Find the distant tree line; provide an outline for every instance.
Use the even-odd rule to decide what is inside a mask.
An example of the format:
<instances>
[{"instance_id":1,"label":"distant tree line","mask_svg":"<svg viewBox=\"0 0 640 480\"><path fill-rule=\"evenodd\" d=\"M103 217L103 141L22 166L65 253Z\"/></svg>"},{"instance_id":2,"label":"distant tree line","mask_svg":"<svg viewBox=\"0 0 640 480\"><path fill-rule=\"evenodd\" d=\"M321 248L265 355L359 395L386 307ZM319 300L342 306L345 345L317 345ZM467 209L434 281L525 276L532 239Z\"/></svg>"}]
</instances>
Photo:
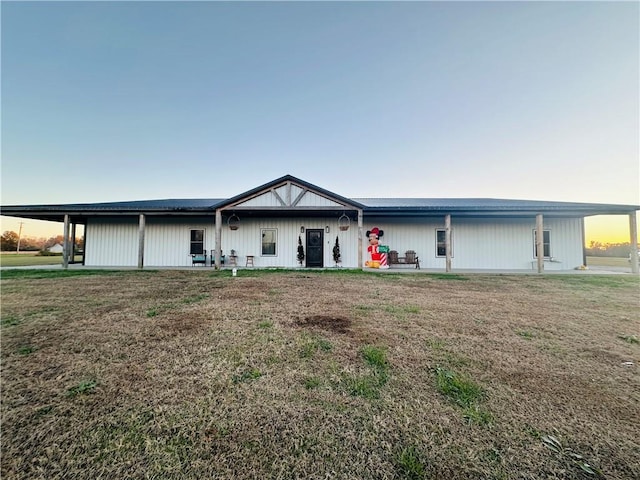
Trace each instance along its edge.
<instances>
[{"instance_id":1,"label":"distant tree line","mask_svg":"<svg viewBox=\"0 0 640 480\"><path fill-rule=\"evenodd\" d=\"M591 241L589 247L586 248L586 253L588 256L605 257L628 257L630 250L630 242L622 243L603 243L595 241Z\"/></svg>"},{"instance_id":2,"label":"distant tree line","mask_svg":"<svg viewBox=\"0 0 640 480\"><path fill-rule=\"evenodd\" d=\"M63 244L64 240L63 234L57 236L48 238L22 237L20 240L20 251L43 251L57 244ZM17 233L12 231L5 231L0 238L0 250L14 252L17 250L19 237ZM79 250L83 248L83 243L82 238L75 238L76 250Z\"/></svg>"}]
</instances>

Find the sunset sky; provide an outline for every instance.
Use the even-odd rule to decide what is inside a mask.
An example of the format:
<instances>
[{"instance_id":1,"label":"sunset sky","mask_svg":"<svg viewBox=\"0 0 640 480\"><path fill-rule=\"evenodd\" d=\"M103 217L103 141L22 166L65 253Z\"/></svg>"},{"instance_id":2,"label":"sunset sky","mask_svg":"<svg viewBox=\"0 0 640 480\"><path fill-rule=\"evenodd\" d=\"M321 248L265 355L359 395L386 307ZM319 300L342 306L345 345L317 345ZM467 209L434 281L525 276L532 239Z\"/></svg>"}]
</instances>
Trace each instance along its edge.
<instances>
[{"instance_id":1,"label":"sunset sky","mask_svg":"<svg viewBox=\"0 0 640 480\"><path fill-rule=\"evenodd\" d=\"M639 205L640 201L640 64L640 3L631 2L2 2L2 204L80 203L165 198L226 198L289 173L345 197L480 197ZM628 216L587 220L587 241L629 242ZM20 221L24 221L23 235L40 237L60 234L63 226L2 217L1 229L18 231Z\"/></svg>"}]
</instances>

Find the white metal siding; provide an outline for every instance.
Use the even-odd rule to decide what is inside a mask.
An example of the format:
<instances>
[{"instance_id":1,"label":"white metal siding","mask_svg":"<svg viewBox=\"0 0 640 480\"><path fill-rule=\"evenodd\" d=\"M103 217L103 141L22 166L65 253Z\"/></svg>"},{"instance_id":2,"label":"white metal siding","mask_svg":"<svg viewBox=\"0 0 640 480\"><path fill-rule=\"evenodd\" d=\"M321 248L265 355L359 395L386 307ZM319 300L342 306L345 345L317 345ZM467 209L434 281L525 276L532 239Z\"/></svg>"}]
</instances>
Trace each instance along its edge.
<instances>
[{"instance_id":1,"label":"white metal siding","mask_svg":"<svg viewBox=\"0 0 640 480\"><path fill-rule=\"evenodd\" d=\"M339 238L342 266L357 268L357 227L352 226L347 232L339 231L337 217L317 218L300 218L289 219L241 219L239 230L232 231L223 223L221 244L224 255L229 256L232 248L237 251L239 265L244 267L247 255L253 255L255 267L294 267L298 265L297 258L298 235L306 247L306 234L300 231L301 227L308 229L323 229L324 233L324 266L334 266L332 252L337 234ZM191 258L189 254L190 229L205 229L205 246L208 256L215 247L215 227L213 218L201 217L186 218L146 216L144 265L148 267L171 266L191 266ZM137 266L138 244L138 219L133 217L89 219L86 232L86 266ZM275 228L277 232L276 256L261 256L261 232L263 228ZM328 225L331 233L325 233Z\"/></svg>"},{"instance_id":2,"label":"white metal siding","mask_svg":"<svg viewBox=\"0 0 640 480\"><path fill-rule=\"evenodd\" d=\"M90 266L137 266L138 250L138 218L134 217L101 217L88 219L85 232L85 265Z\"/></svg>"},{"instance_id":3,"label":"white metal siding","mask_svg":"<svg viewBox=\"0 0 640 480\"><path fill-rule=\"evenodd\" d=\"M297 267L297 248L299 235L305 245L306 235L300 229L323 229L324 233L324 267L334 266L332 251L336 236L339 237L342 265L351 268L358 267L358 230L353 221L348 231L339 231L337 216L285 218L241 218L239 229L233 232L224 223L222 227L222 251L228 258L231 249L236 250L240 267L245 265L247 255L253 255L255 267ZM487 219L452 218L453 269L532 269L534 265L533 232L535 228L535 218ZM209 217L146 217L144 266L190 266L190 229L205 229L205 247L208 255L215 247L215 228L213 215ZM444 218L397 219L396 218L365 218L363 232L363 262L367 260L368 241L364 233L376 226L384 231L380 243L398 251L401 256L409 249L417 251L423 269L445 269L445 258L436 256L436 229L444 229ZM86 266L136 266L138 251L138 217L100 217L89 219L86 228ZM580 219L544 218L544 228L551 231L551 254L557 262L545 262L545 270L570 270L582 264L582 235ZM263 228L275 228L277 232L276 256L261 256L261 232ZM331 232L325 233L327 225Z\"/></svg>"},{"instance_id":4,"label":"white metal siding","mask_svg":"<svg viewBox=\"0 0 640 480\"><path fill-rule=\"evenodd\" d=\"M281 207L282 205L275 196L273 192L270 191L253 198L239 204L237 205L240 207Z\"/></svg>"},{"instance_id":5,"label":"white metal siding","mask_svg":"<svg viewBox=\"0 0 640 480\"><path fill-rule=\"evenodd\" d=\"M205 229L205 248L208 252L214 248L215 240L214 217L203 217L183 218L147 216L145 220L145 241L144 266L191 266L191 258L189 254L191 229ZM91 219L87 223L86 232L85 265L90 266L138 266L139 232L138 217L100 217Z\"/></svg>"},{"instance_id":6,"label":"white metal siding","mask_svg":"<svg viewBox=\"0 0 640 480\"><path fill-rule=\"evenodd\" d=\"M190 219L180 218L169 218L147 217L145 237L145 255L144 262L145 266L189 266L193 264L190 254L190 230L204 230L204 247L208 256L215 247L215 219L213 215L209 217L194 217Z\"/></svg>"},{"instance_id":7,"label":"white metal siding","mask_svg":"<svg viewBox=\"0 0 640 480\"><path fill-rule=\"evenodd\" d=\"M311 218L301 217L292 219L249 219L242 221L238 230L233 231L223 228L222 241L222 247L224 255L229 255L231 249L235 250L238 257L238 264L244 267L247 255L253 255L255 267L294 267L298 265L297 257L298 237L300 237L306 250L306 233L301 231L301 226L305 229L322 229L324 233L324 267L334 266L332 252L336 237L338 235L340 245L341 257L343 267L357 267L357 227L352 227L347 231L339 231L337 217L321 218ZM262 229L277 229L276 256L261 256L261 233ZM329 226L330 232L326 233L326 226Z\"/></svg>"},{"instance_id":8,"label":"white metal siding","mask_svg":"<svg viewBox=\"0 0 640 480\"><path fill-rule=\"evenodd\" d=\"M294 184L292 184L291 187L291 200L292 202L296 200L296 199L300 194L300 193L304 191L302 188Z\"/></svg>"},{"instance_id":9,"label":"white metal siding","mask_svg":"<svg viewBox=\"0 0 640 480\"><path fill-rule=\"evenodd\" d=\"M531 269L534 260L533 233L535 226L535 218L485 219L461 218L452 217L452 269ZM390 249L398 251L401 257L407 249L416 250L422 268L445 269L446 258L436 256L436 229L444 229L444 216L440 219L409 219L369 218L364 221L364 232L376 226L385 232L379 244L389 245ZM556 262L545 262L545 270L565 270L572 269L582 264L582 241L580 219L567 219L545 218L543 227L551 231L551 254ZM363 249L363 261L367 261L368 240L365 236L365 245Z\"/></svg>"},{"instance_id":10,"label":"white metal siding","mask_svg":"<svg viewBox=\"0 0 640 480\"><path fill-rule=\"evenodd\" d=\"M343 205L333 201L321 196L308 191L307 191L296 206L303 207L342 207Z\"/></svg>"}]
</instances>

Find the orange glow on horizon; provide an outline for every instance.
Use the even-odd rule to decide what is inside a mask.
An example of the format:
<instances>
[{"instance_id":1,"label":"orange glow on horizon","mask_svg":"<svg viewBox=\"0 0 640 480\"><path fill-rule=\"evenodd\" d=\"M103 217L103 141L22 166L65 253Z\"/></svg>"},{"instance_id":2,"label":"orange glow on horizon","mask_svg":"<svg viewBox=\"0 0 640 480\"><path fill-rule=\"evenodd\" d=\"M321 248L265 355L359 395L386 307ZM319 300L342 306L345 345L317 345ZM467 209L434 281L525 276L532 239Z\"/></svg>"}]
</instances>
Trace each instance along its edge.
<instances>
[{"instance_id":1,"label":"orange glow on horizon","mask_svg":"<svg viewBox=\"0 0 640 480\"><path fill-rule=\"evenodd\" d=\"M629 220L629 215L612 215L608 216L598 216L585 218L585 242L588 247L592 241L599 242L604 244L609 243L613 244L620 243L629 243L631 238Z\"/></svg>"}]
</instances>

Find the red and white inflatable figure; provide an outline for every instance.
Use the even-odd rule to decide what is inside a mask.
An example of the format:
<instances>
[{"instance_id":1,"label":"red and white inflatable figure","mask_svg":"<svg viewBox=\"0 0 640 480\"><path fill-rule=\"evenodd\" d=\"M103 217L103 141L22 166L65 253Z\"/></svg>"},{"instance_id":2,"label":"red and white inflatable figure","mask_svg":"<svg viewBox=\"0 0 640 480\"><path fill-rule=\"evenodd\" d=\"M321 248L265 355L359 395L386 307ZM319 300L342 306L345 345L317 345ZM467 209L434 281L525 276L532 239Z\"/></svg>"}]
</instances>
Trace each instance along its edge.
<instances>
[{"instance_id":1,"label":"red and white inflatable figure","mask_svg":"<svg viewBox=\"0 0 640 480\"><path fill-rule=\"evenodd\" d=\"M365 262L365 266L372 268L388 268L387 257L387 253L383 253L379 252L379 238L383 235L383 231L375 227L371 230L366 232L366 234L369 239L368 254L369 252L369 260Z\"/></svg>"}]
</instances>

